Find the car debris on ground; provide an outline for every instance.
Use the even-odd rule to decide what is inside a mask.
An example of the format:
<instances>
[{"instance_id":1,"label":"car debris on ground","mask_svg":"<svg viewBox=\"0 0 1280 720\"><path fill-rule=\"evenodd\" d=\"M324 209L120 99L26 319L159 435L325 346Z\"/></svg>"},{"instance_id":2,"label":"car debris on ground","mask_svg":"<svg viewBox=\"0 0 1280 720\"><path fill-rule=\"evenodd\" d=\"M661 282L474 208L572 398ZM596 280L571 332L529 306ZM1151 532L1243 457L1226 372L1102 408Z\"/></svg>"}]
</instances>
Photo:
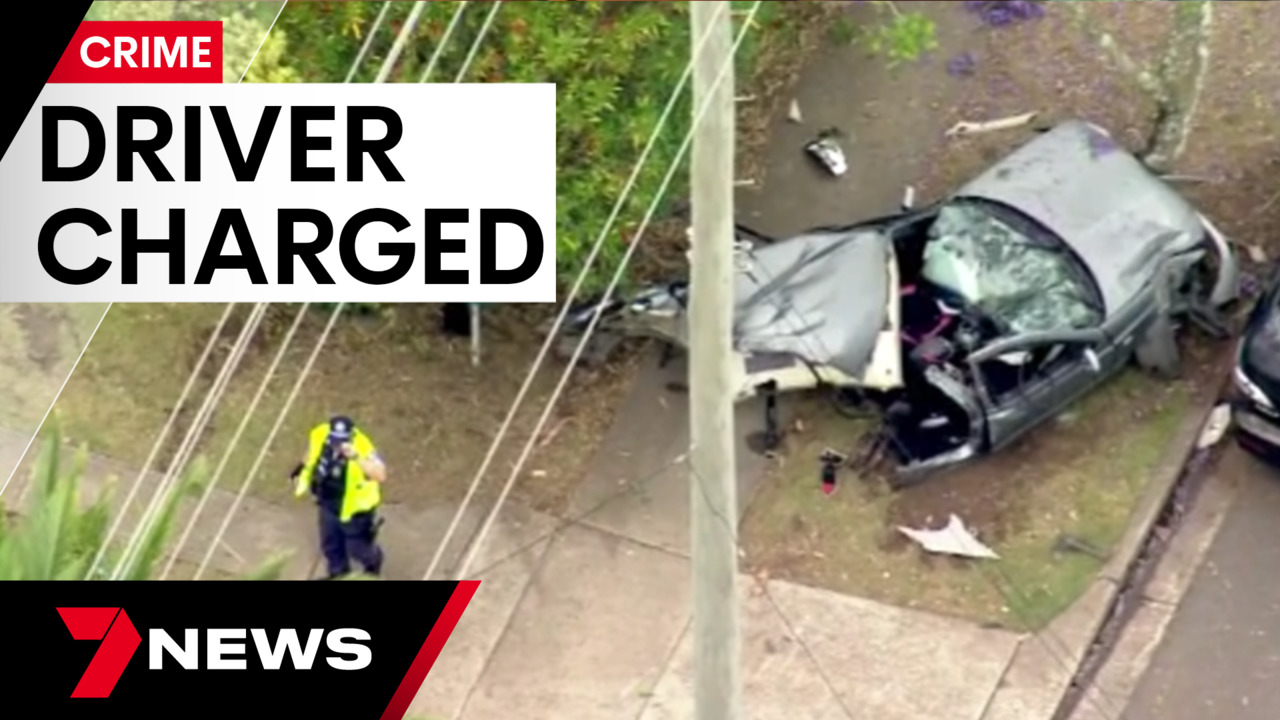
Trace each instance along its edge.
<instances>
[{"instance_id":1,"label":"car debris on ground","mask_svg":"<svg viewBox=\"0 0 1280 720\"><path fill-rule=\"evenodd\" d=\"M847 161L843 150L835 139L839 134L834 128L823 131L813 140L804 146L805 151L831 174L836 177L843 176L847 171Z\"/></svg>"},{"instance_id":2,"label":"car debris on ground","mask_svg":"<svg viewBox=\"0 0 1280 720\"><path fill-rule=\"evenodd\" d=\"M1197 441L1196 450L1203 450L1216 445L1225 435L1230 424L1231 414L1231 408L1229 403L1224 403L1215 407L1211 412Z\"/></svg>"},{"instance_id":3,"label":"car debris on ground","mask_svg":"<svg viewBox=\"0 0 1280 720\"><path fill-rule=\"evenodd\" d=\"M1033 111L1019 115L1006 117L993 120L976 122L968 121L960 121L945 132L946 137L960 137L1020 127L1028 124L1037 117L1038 113Z\"/></svg>"},{"instance_id":4,"label":"car debris on ground","mask_svg":"<svg viewBox=\"0 0 1280 720\"><path fill-rule=\"evenodd\" d=\"M1107 553L1092 542L1078 536L1064 533L1057 536L1053 546L1054 553L1059 555L1070 553L1082 554L1090 557L1100 562L1105 562L1108 558Z\"/></svg>"},{"instance_id":5,"label":"car debris on ground","mask_svg":"<svg viewBox=\"0 0 1280 720\"><path fill-rule=\"evenodd\" d=\"M954 514L950 514L947 526L939 530L917 529L899 526L898 530L928 552L980 559L999 559L998 555L990 548L977 539L965 526L962 520Z\"/></svg>"},{"instance_id":6,"label":"car debris on ground","mask_svg":"<svg viewBox=\"0 0 1280 720\"><path fill-rule=\"evenodd\" d=\"M802 124L803 122L801 111L797 100L793 99L790 104L788 114L788 120L796 124Z\"/></svg>"},{"instance_id":7,"label":"car debris on ground","mask_svg":"<svg viewBox=\"0 0 1280 720\"><path fill-rule=\"evenodd\" d=\"M830 495L836 491L838 469L848 461L848 456L835 450L829 448L824 450L819 459L821 464L821 483L823 494Z\"/></svg>"}]
</instances>

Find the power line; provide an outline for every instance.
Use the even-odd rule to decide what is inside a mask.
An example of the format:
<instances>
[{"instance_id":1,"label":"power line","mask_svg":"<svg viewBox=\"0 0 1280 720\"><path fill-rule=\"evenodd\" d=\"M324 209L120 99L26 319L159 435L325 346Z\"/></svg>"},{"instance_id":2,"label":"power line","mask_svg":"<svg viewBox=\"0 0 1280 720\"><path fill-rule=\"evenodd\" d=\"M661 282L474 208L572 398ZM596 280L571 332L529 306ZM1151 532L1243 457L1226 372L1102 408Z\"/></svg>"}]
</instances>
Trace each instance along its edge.
<instances>
[{"instance_id":1,"label":"power line","mask_svg":"<svg viewBox=\"0 0 1280 720\"><path fill-rule=\"evenodd\" d=\"M237 82L238 85L243 81L264 44L271 31L286 7L288 0L284 0L272 21L263 35L259 45L254 52Z\"/></svg>"},{"instance_id":2,"label":"power line","mask_svg":"<svg viewBox=\"0 0 1280 720\"><path fill-rule=\"evenodd\" d=\"M593 315L542 414L498 498L463 560L455 577L464 578L486 537L491 530L502 507L534 447L559 397L563 391L602 315L598 310ZM624 272L641 241L692 142L694 131L702 121L710 103L696 109L690 130L686 135L642 222L613 275L599 307L603 308L611 301ZM751 27L763 0L756 0L747 14L730 50L730 57L711 85L713 90L724 80L733 63L733 59Z\"/></svg>"},{"instance_id":3,"label":"power line","mask_svg":"<svg viewBox=\"0 0 1280 720\"><path fill-rule=\"evenodd\" d=\"M123 503L114 521L101 543L88 569L85 579L91 579L96 572L107 550L123 522L143 481L148 473L193 388L235 307L235 303L229 303L205 346L178 399Z\"/></svg>"},{"instance_id":4,"label":"power line","mask_svg":"<svg viewBox=\"0 0 1280 720\"><path fill-rule=\"evenodd\" d=\"M1010 610L1017 614L1019 605L1028 599L1008 574L1003 571L998 564L991 566L1003 579L1008 589L988 573L987 563L978 560L976 565L979 575L989 582ZM1070 665L1069 658L1071 654L1069 646L1048 626L1033 634L1049 656L1071 677L1075 674ZM1093 684L1101 699L1093 697L1087 691L1083 694L1097 712L1106 720L1115 720L1121 716L1123 706L1102 689L1101 685ZM956 540L957 544L967 544L967 539L960 536L956 528L947 527L948 536ZM1018 617L1019 622L1028 625L1026 617ZM785 618L780 607L774 602L775 609ZM1016 593L1018 597L1010 597L1010 592ZM1102 707L1103 700L1110 709ZM1057 642L1049 643L1049 637Z\"/></svg>"},{"instance_id":5,"label":"power line","mask_svg":"<svg viewBox=\"0 0 1280 720\"><path fill-rule=\"evenodd\" d=\"M181 484L179 479L187 462L195 449L252 339L265 314L266 303L258 303L252 312L213 383L167 470L160 480L144 513L135 527L121 558L108 579L121 580L132 568L143 541L151 530L173 488Z\"/></svg>"},{"instance_id":6,"label":"power line","mask_svg":"<svg viewBox=\"0 0 1280 720\"><path fill-rule=\"evenodd\" d=\"M172 411L135 480L113 524L102 542L89 566L85 579L91 579L97 571L102 559L119 529L141 485L182 408L234 307L236 303L228 303L218 324L215 328L198 362L191 372L177 403ZM288 0L284 0L237 82L242 83L270 33L274 28L287 4Z\"/></svg>"},{"instance_id":7,"label":"power line","mask_svg":"<svg viewBox=\"0 0 1280 720\"><path fill-rule=\"evenodd\" d=\"M276 418L275 422L253 465L245 477L237 494L206 551L192 579L197 581L203 575L237 511L242 503L253 480L259 471L272 445L323 348L346 303L339 303L334 309L329 320Z\"/></svg>"},{"instance_id":8,"label":"power line","mask_svg":"<svg viewBox=\"0 0 1280 720\"><path fill-rule=\"evenodd\" d=\"M772 595L768 587L767 580L752 577L752 580L760 590L761 594L766 600L784 626L791 637L795 639L809 659L819 678L840 707L848 720L855 720L855 716L841 694L836 688L829 675L824 669L824 665L805 639L804 634L800 632Z\"/></svg>"},{"instance_id":9,"label":"power line","mask_svg":"<svg viewBox=\"0 0 1280 720\"><path fill-rule=\"evenodd\" d=\"M670 119L692 74L693 58L685 67L612 209L590 250L563 305L501 425L448 528L423 578L428 581L436 570L465 513L484 478L526 397L553 344L558 341L558 336L571 309L607 240L662 133ZM701 37L693 55L699 54L710 34Z\"/></svg>"},{"instance_id":10,"label":"power line","mask_svg":"<svg viewBox=\"0 0 1280 720\"><path fill-rule=\"evenodd\" d=\"M281 345L248 407L243 413L241 421L224 452L197 505L188 521L179 541L173 549L158 580L166 580L171 572L225 469L232 455L278 369L290 346L293 338L309 308L309 303L302 304Z\"/></svg>"},{"instance_id":11,"label":"power line","mask_svg":"<svg viewBox=\"0 0 1280 720\"><path fill-rule=\"evenodd\" d=\"M421 15L427 5L427 0L417 0L399 33L373 82L378 83L384 83L397 62L409 40L409 36L415 29Z\"/></svg>"},{"instance_id":12,"label":"power line","mask_svg":"<svg viewBox=\"0 0 1280 720\"><path fill-rule=\"evenodd\" d=\"M1069 680L1077 673L1071 668L1070 661L1071 652L1066 642L1050 627L1046 626L1039 632L1033 633L1048 655L1067 673ZM1110 696L1100 685L1093 683L1100 697L1096 698L1089 694L1087 686L1083 695L1105 720L1116 720L1121 716L1123 705ZM983 572L984 568L980 566L978 571L986 577L1009 608L1013 610L1021 603L1025 603L1029 598L998 565L994 565L995 572L1001 576L1017 598L1011 598L1000 583ZM1109 712L1102 707L1103 701L1110 708ZM1026 618L1022 617L1021 622L1026 625ZM1056 642L1051 644L1050 637Z\"/></svg>"},{"instance_id":13,"label":"power line","mask_svg":"<svg viewBox=\"0 0 1280 720\"><path fill-rule=\"evenodd\" d=\"M461 0L442 36L437 44L418 83L425 83L432 74L442 55L444 49L448 44L460 21L469 3L469 0Z\"/></svg>"},{"instance_id":14,"label":"power line","mask_svg":"<svg viewBox=\"0 0 1280 720\"><path fill-rule=\"evenodd\" d=\"M194 529L194 525L208 501L250 419L261 400L266 388L291 345L294 336L311 303L303 303L288 331L271 365L247 411L243 415L241 422L229 444L183 532L178 543L171 552L160 578L162 581L168 577ZM351 81L362 62L387 15L391 5L391 0L386 0L383 6L366 36L365 41L353 62L343 83Z\"/></svg>"},{"instance_id":15,"label":"power line","mask_svg":"<svg viewBox=\"0 0 1280 720\"><path fill-rule=\"evenodd\" d=\"M552 529L543 533L475 571L476 576L482 575L511 560L570 527L581 524L619 499L628 495L643 492L649 484L666 473L682 466L687 466L691 445L686 450L662 465L635 481L626 483L626 489L604 497L592 506L573 516L560 519Z\"/></svg>"},{"instance_id":16,"label":"power line","mask_svg":"<svg viewBox=\"0 0 1280 720\"><path fill-rule=\"evenodd\" d=\"M210 544L193 578L198 579L203 574L258 471L296 398L312 369L346 303L339 303L335 307L325 328L278 416L276 422L253 467L245 479L232 505L228 510L213 540ZM425 7L425 2L419 2L397 38L396 45L383 63L373 83L384 82L407 41L407 35ZM302 317L301 312L295 321L295 325ZM487 24L477 44L488 28ZM287 338L285 342L286 347L290 344Z\"/></svg>"},{"instance_id":17,"label":"power line","mask_svg":"<svg viewBox=\"0 0 1280 720\"><path fill-rule=\"evenodd\" d=\"M367 54L392 4L392 0L385 0L382 8L376 17L343 82L350 83L355 75Z\"/></svg>"},{"instance_id":18,"label":"power line","mask_svg":"<svg viewBox=\"0 0 1280 720\"><path fill-rule=\"evenodd\" d=\"M492 8L484 21L476 39L472 44L467 55L454 79L454 83L461 83L469 70L483 42L490 30L503 3L503 0L495 0L492 4Z\"/></svg>"}]
</instances>

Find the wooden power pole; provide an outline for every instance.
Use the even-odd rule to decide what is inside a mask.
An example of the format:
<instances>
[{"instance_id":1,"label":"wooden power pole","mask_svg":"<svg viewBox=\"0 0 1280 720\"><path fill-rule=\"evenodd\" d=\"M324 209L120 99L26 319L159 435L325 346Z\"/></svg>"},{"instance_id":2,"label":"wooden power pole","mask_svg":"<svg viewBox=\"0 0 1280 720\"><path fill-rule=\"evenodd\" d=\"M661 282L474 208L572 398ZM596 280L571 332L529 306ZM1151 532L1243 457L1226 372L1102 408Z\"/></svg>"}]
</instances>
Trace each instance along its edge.
<instances>
[{"instance_id":1,"label":"wooden power pole","mask_svg":"<svg viewBox=\"0 0 1280 720\"><path fill-rule=\"evenodd\" d=\"M694 52L703 36L708 38L693 62L692 80L695 120L701 110L702 121L694 129L691 166L692 257L689 318L690 464L695 706L695 720L741 720L741 700L737 530L738 526L734 430L734 388L730 387L734 296L734 201L735 100L731 14L728 0L689 2Z\"/></svg>"}]
</instances>

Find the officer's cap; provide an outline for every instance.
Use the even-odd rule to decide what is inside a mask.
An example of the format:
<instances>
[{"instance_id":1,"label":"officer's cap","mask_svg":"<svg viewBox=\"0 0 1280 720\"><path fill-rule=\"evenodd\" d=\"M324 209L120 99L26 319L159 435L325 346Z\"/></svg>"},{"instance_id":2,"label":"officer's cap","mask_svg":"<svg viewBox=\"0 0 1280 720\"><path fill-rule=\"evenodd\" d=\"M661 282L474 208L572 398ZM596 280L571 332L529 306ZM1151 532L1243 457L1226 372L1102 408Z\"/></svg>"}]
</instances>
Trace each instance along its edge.
<instances>
[{"instance_id":1,"label":"officer's cap","mask_svg":"<svg viewBox=\"0 0 1280 720\"><path fill-rule=\"evenodd\" d=\"M354 423L349 417L343 416L333 416L330 421L330 429L329 436L331 440L338 442L345 442L350 440L353 436L355 427Z\"/></svg>"}]
</instances>

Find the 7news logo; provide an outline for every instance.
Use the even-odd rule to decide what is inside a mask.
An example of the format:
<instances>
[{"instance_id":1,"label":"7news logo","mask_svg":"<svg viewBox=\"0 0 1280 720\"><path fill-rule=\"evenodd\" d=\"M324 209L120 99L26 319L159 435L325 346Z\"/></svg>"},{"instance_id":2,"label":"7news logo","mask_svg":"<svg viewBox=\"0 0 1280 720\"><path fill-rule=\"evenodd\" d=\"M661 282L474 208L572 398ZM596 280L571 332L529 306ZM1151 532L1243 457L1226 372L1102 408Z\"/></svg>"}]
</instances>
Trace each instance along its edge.
<instances>
[{"instance_id":1,"label":"7news logo","mask_svg":"<svg viewBox=\"0 0 1280 720\"><path fill-rule=\"evenodd\" d=\"M288 652L295 670L310 670L314 665L322 638L331 655L325 658L327 665L336 670L363 670L372 663L372 651L366 644L371 635L362 629L346 628L333 630L311 629L304 647L296 629L280 629L273 642L264 628L220 628L204 629L206 653L200 654L200 629L184 629L182 644L163 629L148 629L148 670L165 670L164 658L166 654L185 670L248 670L246 650L245 639L251 636L262 670L281 670ZM71 698L106 698L110 696L143 641L140 633L122 607L58 607L57 611L74 639L80 641L101 641L99 647L72 693Z\"/></svg>"}]
</instances>

